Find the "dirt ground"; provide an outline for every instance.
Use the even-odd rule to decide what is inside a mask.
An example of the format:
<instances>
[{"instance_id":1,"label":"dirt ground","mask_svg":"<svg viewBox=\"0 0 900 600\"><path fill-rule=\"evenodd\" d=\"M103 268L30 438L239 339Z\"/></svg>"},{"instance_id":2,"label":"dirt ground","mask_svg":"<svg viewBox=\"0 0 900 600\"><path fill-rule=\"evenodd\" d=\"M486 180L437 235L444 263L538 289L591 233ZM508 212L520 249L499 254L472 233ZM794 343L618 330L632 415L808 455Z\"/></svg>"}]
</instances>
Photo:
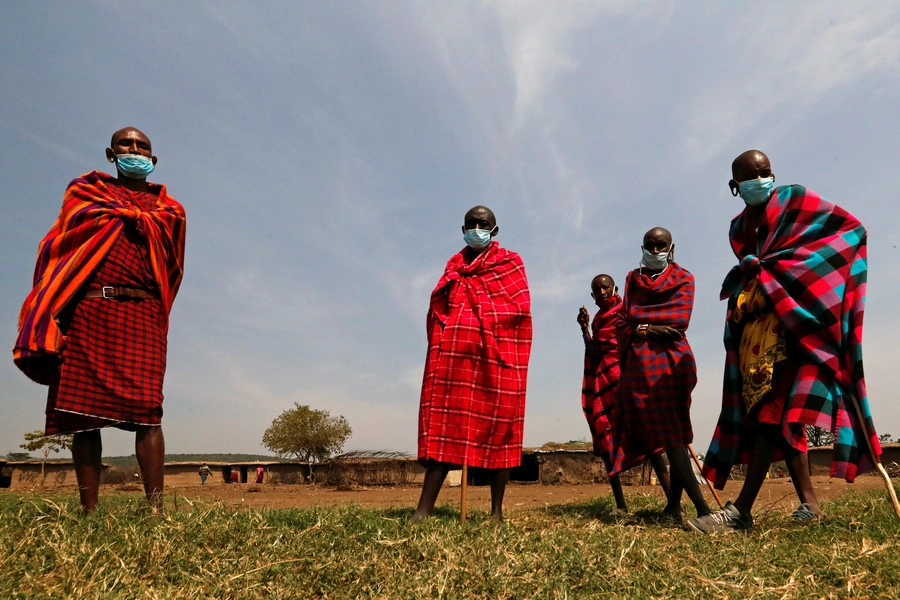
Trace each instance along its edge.
<instances>
[{"instance_id":1,"label":"dirt ground","mask_svg":"<svg viewBox=\"0 0 900 600\"><path fill-rule=\"evenodd\" d=\"M419 486L340 489L303 485L273 485L234 484L225 486L177 488L179 498L198 499L208 502L221 501L230 506L261 508L310 507L350 504L374 508L397 507L415 507L421 490ZM584 502L593 498L611 494L610 486L601 484L579 485L554 485L522 484L510 483L507 489L504 503L505 511L510 512L563 504ZM766 480L756 504L759 509L792 510L797 506L798 501L790 479ZM883 488L882 479L871 476L862 476L853 484L824 477L813 477L813 482L820 501L827 501L849 491L859 492ZM468 486L468 506L476 510L489 510L490 491L488 486ZM438 505L447 504L458 506L461 488L445 486L438 499ZM664 497L660 486L625 486L625 495L646 494ZM732 481L718 494L723 502L737 496L741 482ZM109 486L101 489L101 495L114 492L138 491L136 486ZM705 494L711 506L716 506L708 489L704 486ZM173 493L167 490L167 497Z\"/></svg>"}]
</instances>

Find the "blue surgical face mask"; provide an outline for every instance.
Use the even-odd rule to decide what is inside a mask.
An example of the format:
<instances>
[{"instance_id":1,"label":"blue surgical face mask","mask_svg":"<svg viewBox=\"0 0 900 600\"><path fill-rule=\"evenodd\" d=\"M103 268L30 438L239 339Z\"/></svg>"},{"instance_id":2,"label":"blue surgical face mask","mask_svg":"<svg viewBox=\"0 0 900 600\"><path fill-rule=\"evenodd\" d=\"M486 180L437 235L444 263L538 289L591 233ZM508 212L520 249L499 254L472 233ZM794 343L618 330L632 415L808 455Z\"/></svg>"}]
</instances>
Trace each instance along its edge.
<instances>
[{"instance_id":1,"label":"blue surgical face mask","mask_svg":"<svg viewBox=\"0 0 900 600\"><path fill-rule=\"evenodd\" d=\"M739 183L739 194L746 204L750 206L758 206L766 203L770 197L774 188L774 177L747 180Z\"/></svg>"},{"instance_id":2,"label":"blue surgical face mask","mask_svg":"<svg viewBox=\"0 0 900 600\"><path fill-rule=\"evenodd\" d=\"M492 237L491 232L494 230L476 229L464 230L464 239L466 244L470 247L476 250L481 250L485 248L490 244Z\"/></svg>"},{"instance_id":3,"label":"blue surgical face mask","mask_svg":"<svg viewBox=\"0 0 900 600\"><path fill-rule=\"evenodd\" d=\"M155 166L150 158L141 155L127 154L116 155L116 165L118 172L127 177L134 179L145 179L148 175L154 171Z\"/></svg>"},{"instance_id":4,"label":"blue surgical face mask","mask_svg":"<svg viewBox=\"0 0 900 600\"><path fill-rule=\"evenodd\" d=\"M643 257L642 255L641 265L655 272L662 272L667 268L669 259L669 253L654 254L645 248L642 248Z\"/></svg>"}]
</instances>

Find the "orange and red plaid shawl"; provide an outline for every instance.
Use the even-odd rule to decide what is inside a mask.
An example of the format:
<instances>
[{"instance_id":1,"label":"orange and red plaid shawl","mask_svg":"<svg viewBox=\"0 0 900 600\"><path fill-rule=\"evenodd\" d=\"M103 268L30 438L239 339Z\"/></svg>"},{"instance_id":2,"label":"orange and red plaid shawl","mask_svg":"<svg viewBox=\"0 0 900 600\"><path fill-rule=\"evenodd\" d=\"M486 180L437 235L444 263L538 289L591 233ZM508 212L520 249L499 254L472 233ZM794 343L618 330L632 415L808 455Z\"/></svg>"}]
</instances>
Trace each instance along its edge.
<instances>
[{"instance_id":1,"label":"orange and red plaid shawl","mask_svg":"<svg viewBox=\"0 0 900 600\"><path fill-rule=\"evenodd\" d=\"M25 300L19 315L19 332L13 351L16 365L38 383L47 384L46 373L34 363L46 364L46 359L58 357L62 351L63 339L57 320L58 316L97 269L123 231L126 220L135 222L148 241L151 270L159 287L160 297L167 316L182 280L185 236L185 214L182 205L167 194L164 185L150 184L152 190L158 193L157 207L151 211L145 211L134 205L127 205L109 188L116 183L114 177L94 170L72 181L66 190L60 215L39 246L33 278L33 288Z\"/></svg>"},{"instance_id":2,"label":"orange and red plaid shawl","mask_svg":"<svg viewBox=\"0 0 900 600\"><path fill-rule=\"evenodd\" d=\"M605 309L598 310L592 321L592 339L600 354L596 361L592 359L589 349L585 349L584 370L581 399L582 408L589 425L592 437L594 454L611 460L612 445L610 427L610 418L616 399L616 393L620 375L616 331L616 322L618 314L622 307L622 299L617 293L612 299L611 305Z\"/></svg>"},{"instance_id":3,"label":"orange and red plaid shawl","mask_svg":"<svg viewBox=\"0 0 900 600\"><path fill-rule=\"evenodd\" d=\"M418 458L423 462L428 460L488 468L508 468L520 465L523 434L527 372L532 339L530 298L524 266L519 255L492 243L468 264L465 257L471 257L471 250L465 249L451 258L432 295L427 319L428 347L420 404Z\"/></svg>"},{"instance_id":4,"label":"orange and red plaid shawl","mask_svg":"<svg viewBox=\"0 0 900 600\"><path fill-rule=\"evenodd\" d=\"M863 369L861 341L867 282L867 232L854 216L802 186L779 186L767 204L761 224L753 221L746 209L731 222L730 241L739 264L733 268L724 281L720 298L729 300L724 339L726 355L722 411L706 457L702 473L722 489L734 464L748 461L754 423L744 409L738 351L742 325L733 323L731 316L741 290L753 277L757 278L782 326L793 336L799 349L799 372L787 400L782 432L785 439L796 450L807 451L805 425L814 425L835 433L831 475L852 482L856 476L874 468L864 437L868 438L876 456L882 453L869 408ZM859 402L864 422L859 421L853 402Z\"/></svg>"}]
</instances>

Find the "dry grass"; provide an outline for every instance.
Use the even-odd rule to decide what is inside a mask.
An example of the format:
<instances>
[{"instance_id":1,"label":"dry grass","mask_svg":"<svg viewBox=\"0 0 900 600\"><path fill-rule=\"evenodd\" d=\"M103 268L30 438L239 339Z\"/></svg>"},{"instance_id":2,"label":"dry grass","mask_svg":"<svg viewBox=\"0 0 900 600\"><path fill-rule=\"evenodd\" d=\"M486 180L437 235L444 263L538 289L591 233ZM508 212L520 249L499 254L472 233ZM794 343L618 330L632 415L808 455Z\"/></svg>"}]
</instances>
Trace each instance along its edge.
<instances>
[{"instance_id":1,"label":"dry grass","mask_svg":"<svg viewBox=\"0 0 900 600\"><path fill-rule=\"evenodd\" d=\"M43 496L5 492L0 495L0 598L255 598L259 597L388 598L691 598L805 598L896 597L900 584L900 554L894 549L900 527L882 493L850 494L824 506L831 517L818 526L788 526L782 513L763 514L752 532L710 538L654 524L653 513L660 508L656 499L638 495L628 498L637 515L623 519L612 515L609 499L514 512L506 526L497 526L478 511L463 525L447 506L419 527L406 523L413 508L374 510L350 507L251 511L179 498L177 511L167 497L168 511L159 517L149 515L138 495L122 500L106 500L100 513L82 518L72 494Z\"/></svg>"}]
</instances>

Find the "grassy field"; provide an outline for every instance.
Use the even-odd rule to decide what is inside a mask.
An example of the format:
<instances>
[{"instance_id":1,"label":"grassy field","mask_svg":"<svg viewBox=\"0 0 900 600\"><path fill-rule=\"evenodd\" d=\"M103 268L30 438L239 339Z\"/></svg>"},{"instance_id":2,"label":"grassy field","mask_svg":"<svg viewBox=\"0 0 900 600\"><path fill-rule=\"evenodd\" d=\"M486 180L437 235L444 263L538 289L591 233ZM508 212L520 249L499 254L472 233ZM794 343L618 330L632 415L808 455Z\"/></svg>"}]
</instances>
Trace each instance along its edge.
<instances>
[{"instance_id":1,"label":"grassy field","mask_svg":"<svg viewBox=\"0 0 900 600\"><path fill-rule=\"evenodd\" d=\"M797 598L898 597L900 586L900 553L896 548L900 525L883 493L847 494L823 507L830 517L819 526L788 526L785 513L762 513L753 531L711 538L654 524L653 513L662 507L655 497L629 496L634 516L613 517L608 499L510 512L505 526L495 526L483 512L475 512L465 524L458 522L458 513L446 507L419 527L406 523L413 508L372 510L355 507L307 509L247 510L179 498L177 511L172 509L173 495L167 496L167 513L149 516L139 495L101 500L102 510L87 518L80 516L74 494L38 495L5 492L0 495L0 598L310 598L607 598Z\"/></svg>"}]
</instances>

